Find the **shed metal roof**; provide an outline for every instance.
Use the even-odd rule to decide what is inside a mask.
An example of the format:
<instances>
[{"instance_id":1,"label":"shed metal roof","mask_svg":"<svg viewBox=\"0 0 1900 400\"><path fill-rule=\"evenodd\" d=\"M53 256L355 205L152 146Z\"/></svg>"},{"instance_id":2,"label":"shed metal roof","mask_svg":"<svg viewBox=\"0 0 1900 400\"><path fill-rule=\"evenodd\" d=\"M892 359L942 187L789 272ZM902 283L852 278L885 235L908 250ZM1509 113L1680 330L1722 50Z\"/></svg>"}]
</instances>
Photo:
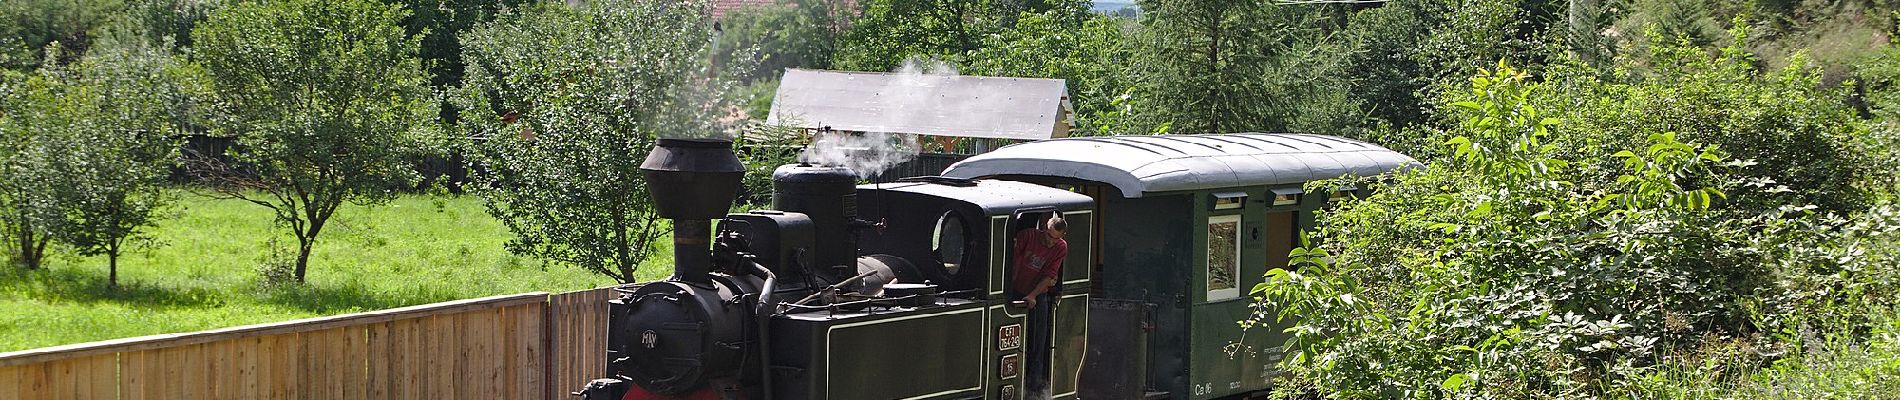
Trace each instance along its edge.
<instances>
[{"instance_id":1,"label":"shed metal roof","mask_svg":"<svg viewBox=\"0 0 1900 400\"><path fill-rule=\"evenodd\" d=\"M825 128L846 131L919 134L945 136L1036 140L1067 136L1066 81L1055 79L849 72L819 70L787 69L774 98L768 122L813 129Z\"/></svg>"},{"instance_id":2,"label":"shed metal roof","mask_svg":"<svg viewBox=\"0 0 1900 400\"><path fill-rule=\"evenodd\" d=\"M1067 138L1017 144L966 159L947 168L942 175L960 178L1007 176L1043 176L1069 178L1106 183L1118 187L1126 197L1134 198L1153 193L1253 186L1293 184L1350 175L1368 176L1420 165L1415 159L1374 144L1327 135L1276 133L1132 136Z\"/></svg>"}]
</instances>

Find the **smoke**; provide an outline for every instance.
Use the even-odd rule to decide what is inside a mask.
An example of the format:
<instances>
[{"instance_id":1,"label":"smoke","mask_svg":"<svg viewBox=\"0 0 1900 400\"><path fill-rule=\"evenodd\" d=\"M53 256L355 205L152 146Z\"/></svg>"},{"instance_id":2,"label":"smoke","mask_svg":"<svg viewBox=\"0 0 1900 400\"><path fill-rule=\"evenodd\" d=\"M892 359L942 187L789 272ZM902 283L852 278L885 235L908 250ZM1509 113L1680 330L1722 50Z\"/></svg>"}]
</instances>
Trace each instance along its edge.
<instances>
[{"instance_id":1,"label":"smoke","mask_svg":"<svg viewBox=\"0 0 1900 400\"><path fill-rule=\"evenodd\" d=\"M915 158L919 151L915 135L884 133L851 134L843 133L825 133L818 136L799 157L799 161L812 164L841 167L851 170L859 179L867 179L901 163Z\"/></svg>"},{"instance_id":2,"label":"smoke","mask_svg":"<svg viewBox=\"0 0 1900 400\"><path fill-rule=\"evenodd\" d=\"M920 148L915 134L906 133L866 132L862 134L836 133L821 133L798 158L801 162L847 168L860 178L869 178L917 156ZM878 90L875 102L885 112L880 123L873 124L879 131L889 131L901 126L918 126L920 121L941 110L939 104L931 104L939 97L938 90L959 73L953 66L940 60L910 57L898 68L886 85Z\"/></svg>"}]
</instances>

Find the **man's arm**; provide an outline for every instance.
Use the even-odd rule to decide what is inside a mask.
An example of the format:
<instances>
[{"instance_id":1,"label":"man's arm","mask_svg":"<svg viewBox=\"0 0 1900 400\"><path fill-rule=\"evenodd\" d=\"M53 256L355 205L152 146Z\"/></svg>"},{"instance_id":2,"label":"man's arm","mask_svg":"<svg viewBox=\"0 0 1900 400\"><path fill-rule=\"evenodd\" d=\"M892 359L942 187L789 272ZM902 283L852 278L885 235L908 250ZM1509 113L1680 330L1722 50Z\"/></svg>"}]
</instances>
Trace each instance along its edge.
<instances>
[{"instance_id":1,"label":"man's arm","mask_svg":"<svg viewBox=\"0 0 1900 400\"><path fill-rule=\"evenodd\" d=\"M1043 276L1037 283L1032 291L1025 296L1025 303L1031 308L1035 307L1036 303L1036 298L1045 293L1057 284L1060 276L1061 267L1066 260L1066 244L1059 253L1060 255L1050 260L1048 265L1043 270Z\"/></svg>"},{"instance_id":2,"label":"man's arm","mask_svg":"<svg viewBox=\"0 0 1900 400\"><path fill-rule=\"evenodd\" d=\"M1045 293L1056 284L1056 278L1045 277L1037 283L1032 291L1025 296L1023 300L1027 308L1034 308L1037 304L1037 298Z\"/></svg>"}]
</instances>

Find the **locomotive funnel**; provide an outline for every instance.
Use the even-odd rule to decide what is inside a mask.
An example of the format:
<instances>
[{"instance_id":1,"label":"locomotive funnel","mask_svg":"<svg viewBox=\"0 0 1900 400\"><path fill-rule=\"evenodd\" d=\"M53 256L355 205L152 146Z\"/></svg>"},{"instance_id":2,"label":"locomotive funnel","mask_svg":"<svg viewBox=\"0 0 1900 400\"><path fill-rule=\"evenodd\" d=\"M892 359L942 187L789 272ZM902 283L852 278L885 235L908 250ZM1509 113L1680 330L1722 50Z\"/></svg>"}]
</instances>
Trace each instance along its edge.
<instances>
[{"instance_id":1,"label":"locomotive funnel","mask_svg":"<svg viewBox=\"0 0 1900 400\"><path fill-rule=\"evenodd\" d=\"M674 220L675 277L683 281L710 284L710 219L722 218L730 208L743 179L744 166L732 150L730 141L709 139L660 139L640 167L656 211L660 216Z\"/></svg>"}]
</instances>

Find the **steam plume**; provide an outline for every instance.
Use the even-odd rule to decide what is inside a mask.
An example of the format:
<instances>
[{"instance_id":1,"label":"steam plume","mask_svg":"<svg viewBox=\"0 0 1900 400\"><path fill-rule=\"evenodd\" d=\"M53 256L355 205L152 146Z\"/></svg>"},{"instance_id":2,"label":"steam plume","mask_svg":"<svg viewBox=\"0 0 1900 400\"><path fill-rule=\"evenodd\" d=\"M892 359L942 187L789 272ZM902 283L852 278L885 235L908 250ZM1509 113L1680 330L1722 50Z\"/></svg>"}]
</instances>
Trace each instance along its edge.
<instances>
[{"instance_id":1,"label":"steam plume","mask_svg":"<svg viewBox=\"0 0 1900 400\"><path fill-rule=\"evenodd\" d=\"M920 151L915 134L883 132L897 126L910 126L930 113L942 111L930 103L939 97L938 90L959 73L953 66L938 60L911 57L895 71L892 79L878 91L876 101L886 113L878 127L879 132L867 132L861 135L839 134L823 134L816 138L799 157L801 162L842 167L849 169L860 178L868 178L898 164L915 158Z\"/></svg>"}]
</instances>

